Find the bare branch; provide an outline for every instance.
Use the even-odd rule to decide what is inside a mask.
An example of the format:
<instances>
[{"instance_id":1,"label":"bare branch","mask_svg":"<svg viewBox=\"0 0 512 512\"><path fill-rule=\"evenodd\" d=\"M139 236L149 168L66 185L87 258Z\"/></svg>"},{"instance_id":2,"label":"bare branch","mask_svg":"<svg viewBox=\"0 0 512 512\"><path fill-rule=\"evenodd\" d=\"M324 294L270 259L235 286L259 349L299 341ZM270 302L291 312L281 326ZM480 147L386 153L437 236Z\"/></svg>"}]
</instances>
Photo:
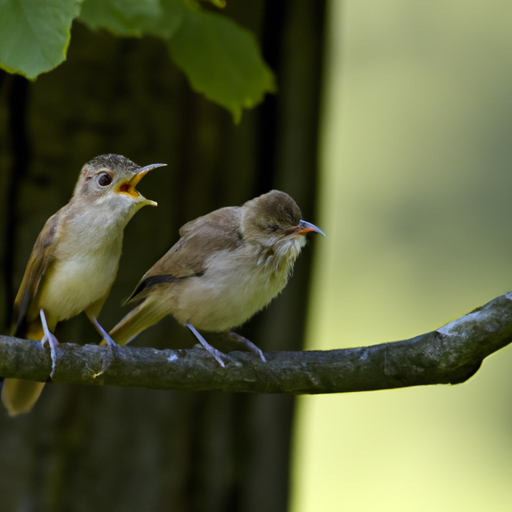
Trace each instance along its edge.
<instances>
[{"instance_id":1,"label":"bare branch","mask_svg":"<svg viewBox=\"0 0 512 512\"><path fill-rule=\"evenodd\" d=\"M240 392L299 394L332 393L374 390L433 384L452 384L464 382L477 371L485 357L512 342L512 291L435 331L408 340L365 347L327 351L265 352L268 363L264 363L249 352L231 352L224 357L226 368L221 368L215 360L202 349L178 350L159 350L148 348L120 347L107 371L100 375L105 359L109 357L109 348L92 345L80 346L66 342L58 347L58 362L54 382L61 382L184 390L218 390ZM42 348L41 343L0 336L0 376L46 381L51 367L49 351Z\"/></svg>"}]
</instances>

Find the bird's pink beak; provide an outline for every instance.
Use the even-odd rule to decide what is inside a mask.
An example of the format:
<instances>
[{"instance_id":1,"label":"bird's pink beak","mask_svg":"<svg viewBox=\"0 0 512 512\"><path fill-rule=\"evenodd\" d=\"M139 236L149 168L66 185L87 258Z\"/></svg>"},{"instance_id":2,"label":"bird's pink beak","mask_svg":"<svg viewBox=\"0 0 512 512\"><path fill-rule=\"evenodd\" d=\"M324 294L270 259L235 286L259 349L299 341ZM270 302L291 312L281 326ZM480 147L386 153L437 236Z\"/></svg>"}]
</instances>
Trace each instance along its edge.
<instances>
[{"instance_id":1,"label":"bird's pink beak","mask_svg":"<svg viewBox=\"0 0 512 512\"><path fill-rule=\"evenodd\" d=\"M304 235L308 232L315 232L320 234L324 236L325 237L326 236L324 232L319 228L313 224L303 220L301 220L298 227L295 232L298 234Z\"/></svg>"}]
</instances>

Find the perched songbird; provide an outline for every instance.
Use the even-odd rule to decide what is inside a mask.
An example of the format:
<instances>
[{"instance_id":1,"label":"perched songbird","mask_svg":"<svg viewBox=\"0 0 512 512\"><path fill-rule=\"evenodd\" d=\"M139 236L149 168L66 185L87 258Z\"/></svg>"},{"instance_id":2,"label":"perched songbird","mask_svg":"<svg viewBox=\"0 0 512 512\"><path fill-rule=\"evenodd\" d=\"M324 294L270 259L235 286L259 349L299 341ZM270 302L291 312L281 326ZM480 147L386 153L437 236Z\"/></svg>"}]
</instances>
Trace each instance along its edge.
<instances>
[{"instance_id":1,"label":"perched songbird","mask_svg":"<svg viewBox=\"0 0 512 512\"><path fill-rule=\"evenodd\" d=\"M213 332L227 332L265 360L261 351L253 343L230 330L242 324L267 305L285 287L295 261L306 241L305 234L312 231L325 235L319 228L301 219L301 211L293 199L284 192L274 190L247 202L242 207L227 207L212 212L186 224L180 230L180 239L143 277L127 302L138 303L114 328L109 334L120 345L126 344L142 331L156 323L168 314L172 314L177 321L189 328L203 346L224 366L221 353L207 343L197 329Z\"/></svg>"},{"instance_id":2,"label":"perched songbird","mask_svg":"<svg viewBox=\"0 0 512 512\"><path fill-rule=\"evenodd\" d=\"M50 346L52 357L52 378L55 371L56 361L55 350L58 343L53 333L57 323L75 316L83 311L104 338L106 333L96 319L115 279L122 250L123 230L134 214L145 205L157 206L155 202L144 198L135 188L143 176L153 169L167 164L154 164L142 168L123 156L109 154L99 156L84 165L69 203L48 219L36 241L27 265L20 288L15 300L13 336L37 340ZM44 383L14 379L5 379L2 391L2 401L11 415L27 412L32 408L43 388Z\"/></svg>"}]
</instances>

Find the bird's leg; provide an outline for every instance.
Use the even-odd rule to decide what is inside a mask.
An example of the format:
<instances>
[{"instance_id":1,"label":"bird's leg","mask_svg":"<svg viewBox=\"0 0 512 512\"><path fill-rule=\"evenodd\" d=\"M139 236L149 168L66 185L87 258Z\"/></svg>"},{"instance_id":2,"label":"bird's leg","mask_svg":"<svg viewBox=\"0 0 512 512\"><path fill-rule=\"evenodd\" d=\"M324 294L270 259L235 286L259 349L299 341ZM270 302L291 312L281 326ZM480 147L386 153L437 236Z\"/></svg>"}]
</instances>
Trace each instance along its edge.
<instances>
[{"instance_id":1,"label":"bird's leg","mask_svg":"<svg viewBox=\"0 0 512 512\"><path fill-rule=\"evenodd\" d=\"M218 350L211 346L197 330L194 326L189 323L185 323L185 325L194 335L201 344L217 361L224 369L225 364L222 358L222 353Z\"/></svg>"},{"instance_id":2,"label":"bird's leg","mask_svg":"<svg viewBox=\"0 0 512 512\"><path fill-rule=\"evenodd\" d=\"M108 353L107 357L103 361L102 369L99 375L103 374L110 366L114 358L118 353L118 345L110 336L98 321L94 315L86 313L89 319L100 335L106 340L108 347Z\"/></svg>"},{"instance_id":3,"label":"bird's leg","mask_svg":"<svg viewBox=\"0 0 512 512\"><path fill-rule=\"evenodd\" d=\"M56 353L56 349L59 343L57 339L53 333L51 333L48 327L45 314L43 309L41 307L40 312L40 316L41 322L43 327L44 335L41 341L43 348L47 343L50 349L52 365L51 369L50 378L54 379L53 378L56 368L57 357Z\"/></svg>"},{"instance_id":4,"label":"bird's leg","mask_svg":"<svg viewBox=\"0 0 512 512\"><path fill-rule=\"evenodd\" d=\"M91 322L97 331L106 341L109 346L114 347L118 347L118 345L110 336L107 332L101 325L96 318L96 317L90 314L86 314Z\"/></svg>"},{"instance_id":5,"label":"bird's leg","mask_svg":"<svg viewBox=\"0 0 512 512\"><path fill-rule=\"evenodd\" d=\"M228 331L229 336L238 341L244 344L249 350L253 352L260 357L263 362L266 363L267 361L262 351L256 345L246 338L233 331Z\"/></svg>"}]
</instances>

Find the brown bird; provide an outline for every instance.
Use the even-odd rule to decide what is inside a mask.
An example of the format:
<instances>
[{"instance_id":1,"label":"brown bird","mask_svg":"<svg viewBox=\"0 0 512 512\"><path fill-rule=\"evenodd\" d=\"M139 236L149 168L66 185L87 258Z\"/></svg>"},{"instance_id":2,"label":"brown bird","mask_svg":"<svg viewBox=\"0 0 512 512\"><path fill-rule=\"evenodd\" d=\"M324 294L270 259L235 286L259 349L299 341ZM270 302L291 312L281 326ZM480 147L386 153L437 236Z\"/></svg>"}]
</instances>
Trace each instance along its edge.
<instances>
[{"instance_id":1,"label":"brown bird","mask_svg":"<svg viewBox=\"0 0 512 512\"><path fill-rule=\"evenodd\" d=\"M169 314L191 331L201 343L224 368L222 353L208 344L197 329L213 332L227 332L265 360L262 352L251 342L230 330L242 324L263 308L285 287L295 261L306 241L305 234L311 232L324 233L314 225L301 219L301 211L293 199L286 193L274 190L247 202L242 207L227 207L212 212L186 224L180 230L180 239L143 277L127 302L139 304L108 333L120 345L126 344L137 335Z\"/></svg>"},{"instance_id":2,"label":"brown bird","mask_svg":"<svg viewBox=\"0 0 512 512\"><path fill-rule=\"evenodd\" d=\"M145 205L157 206L155 202L144 198L135 188L143 176L153 169L167 164L153 164L142 168L122 155L100 155L84 165L69 203L48 219L35 243L15 300L13 336L41 341L43 345L48 344L52 354L52 368L50 376L53 377L56 366L56 347L59 343L53 333L58 322L68 319L84 311L97 330L111 345L115 345L98 322L97 317L108 295L117 273L122 248L123 230L134 214ZM15 379L5 379L2 391L2 400L10 415L28 412L37 400L45 383Z\"/></svg>"}]
</instances>

